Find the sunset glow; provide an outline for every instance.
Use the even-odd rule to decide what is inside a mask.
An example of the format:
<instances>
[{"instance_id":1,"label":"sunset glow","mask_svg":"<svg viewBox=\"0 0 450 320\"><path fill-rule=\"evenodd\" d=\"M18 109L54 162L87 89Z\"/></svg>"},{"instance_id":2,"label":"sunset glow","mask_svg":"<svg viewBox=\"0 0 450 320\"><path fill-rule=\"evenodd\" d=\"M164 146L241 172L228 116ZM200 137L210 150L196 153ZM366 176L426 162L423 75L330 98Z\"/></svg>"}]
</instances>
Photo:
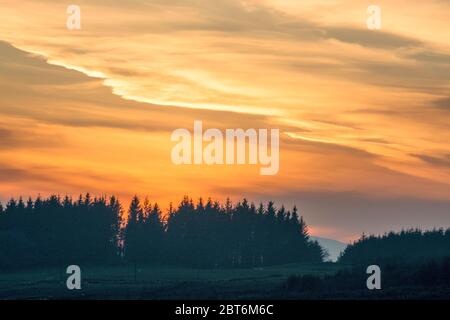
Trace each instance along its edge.
<instances>
[{"instance_id":1,"label":"sunset glow","mask_svg":"<svg viewBox=\"0 0 450 320\"><path fill-rule=\"evenodd\" d=\"M192 198L207 197L222 200L228 197L235 201L245 197L254 202L275 200L277 205L297 205L310 225L312 233L345 241L355 239L362 232L383 232L401 227L450 227L450 2L435 0L419 3L412 8L407 0L377 1L383 12L382 30L366 29L367 4L352 0L289 0L113 1L76 1L82 13L82 30L66 30L67 3L41 0L0 1L0 201L5 202L9 197L80 193L115 194L126 204L134 194L146 196L164 208L188 194ZM171 133L178 128L192 129L195 120L203 121L205 128L280 128L280 169L276 176L261 176L257 165L174 165L171 161Z\"/></svg>"}]
</instances>

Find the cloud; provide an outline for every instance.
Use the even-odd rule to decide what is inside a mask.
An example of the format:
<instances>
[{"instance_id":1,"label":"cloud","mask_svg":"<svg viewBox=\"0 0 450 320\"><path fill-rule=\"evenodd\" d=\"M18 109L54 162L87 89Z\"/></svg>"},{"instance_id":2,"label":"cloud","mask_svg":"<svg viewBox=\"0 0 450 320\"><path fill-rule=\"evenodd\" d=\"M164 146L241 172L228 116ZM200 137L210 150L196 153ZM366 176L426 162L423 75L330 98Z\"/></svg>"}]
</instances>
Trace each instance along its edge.
<instances>
[{"instance_id":1,"label":"cloud","mask_svg":"<svg viewBox=\"0 0 450 320\"><path fill-rule=\"evenodd\" d=\"M421 47L425 45L420 40L403 36L388 32L380 31L375 31L364 29L345 27L329 27L325 29L325 37L331 39L335 39L343 42L355 44L370 48L376 48L388 50L412 47Z\"/></svg>"},{"instance_id":2,"label":"cloud","mask_svg":"<svg viewBox=\"0 0 450 320\"><path fill-rule=\"evenodd\" d=\"M9 182L16 182L25 181L31 179L37 179L41 181L45 180L44 177L33 172L31 172L27 170L11 167L8 165L4 163L2 163L0 167L0 175L2 182L2 183Z\"/></svg>"},{"instance_id":3,"label":"cloud","mask_svg":"<svg viewBox=\"0 0 450 320\"><path fill-rule=\"evenodd\" d=\"M65 140L64 138L51 132L47 132L34 128L30 122L22 122L22 123L9 118L9 123L7 126L4 122L5 119L0 119L0 128L1 146L2 150L21 149L39 149L44 150L46 149L57 148L64 144Z\"/></svg>"},{"instance_id":4,"label":"cloud","mask_svg":"<svg viewBox=\"0 0 450 320\"><path fill-rule=\"evenodd\" d=\"M72 85L94 81L92 79L88 79L83 75L79 73L67 73L62 69L55 66L48 65L46 61L43 57L18 50L6 42L0 41L0 61L1 79L3 79L9 83L18 83L28 85L38 83L42 85Z\"/></svg>"},{"instance_id":5,"label":"cloud","mask_svg":"<svg viewBox=\"0 0 450 320\"><path fill-rule=\"evenodd\" d=\"M440 157L433 156L421 154L413 154L412 156L416 157L429 164L434 166L445 167L450 169L450 154L447 154Z\"/></svg>"},{"instance_id":6,"label":"cloud","mask_svg":"<svg viewBox=\"0 0 450 320\"><path fill-rule=\"evenodd\" d=\"M185 126L192 126L193 120L202 118L209 123L219 122L220 126L224 126L224 122L231 122L235 121L252 123L254 125L265 122L265 116L237 115L235 113L223 111L183 109L176 106L163 106L124 100L112 94L111 89L103 85L101 80L90 78L80 72L47 64L42 58L17 49L6 43L0 41L0 83L4 84L1 91L3 98L0 102L0 115L8 117L17 117L33 119L43 123L75 127L100 127L153 132L161 131L170 132L176 128L175 122ZM4 145L24 144L28 141L30 146L41 143L30 139L32 135L4 129L3 134ZM56 145L49 138L45 138L49 145Z\"/></svg>"},{"instance_id":7,"label":"cloud","mask_svg":"<svg viewBox=\"0 0 450 320\"><path fill-rule=\"evenodd\" d=\"M450 64L450 54L441 52L435 52L428 50L422 50L422 51L406 54L405 53L405 57L416 60L417 61L435 64L447 65L448 67Z\"/></svg>"},{"instance_id":8,"label":"cloud","mask_svg":"<svg viewBox=\"0 0 450 320\"><path fill-rule=\"evenodd\" d=\"M445 110L450 110L450 97L446 97L446 98L437 99L433 101L432 105L440 109Z\"/></svg>"},{"instance_id":9,"label":"cloud","mask_svg":"<svg viewBox=\"0 0 450 320\"><path fill-rule=\"evenodd\" d=\"M115 195L125 199L131 198L134 191L119 188L124 182L122 177L88 168L78 168L66 166L47 164L30 163L20 164L11 164L4 157L0 163L0 201L6 202L10 196L31 196L56 194L57 195L75 195L88 192L95 195ZM127 183L139 184L143 181L136 177L127 177Z\"/></svg>"}]
</instances>

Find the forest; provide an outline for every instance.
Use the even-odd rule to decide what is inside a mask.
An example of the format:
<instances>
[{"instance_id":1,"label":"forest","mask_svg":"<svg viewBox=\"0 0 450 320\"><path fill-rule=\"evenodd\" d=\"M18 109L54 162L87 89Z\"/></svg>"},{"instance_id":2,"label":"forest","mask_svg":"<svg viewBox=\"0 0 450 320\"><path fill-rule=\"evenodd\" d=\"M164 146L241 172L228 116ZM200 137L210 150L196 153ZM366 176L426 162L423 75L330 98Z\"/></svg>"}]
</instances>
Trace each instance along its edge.
<instances>
[{"instance_id":1,"label":"forest","mask_svg":"<svg viewBox=\"0 0 450 320\"><path fill-rule=\"evenodd\" d=\"M116 197L104 198L93 198L88 193L74 201L69 197L50 196L46 199L11 200L0 206L0 265L2 269L41 265L92 264L136 263L150 265L173 265L200 268L242 268L293 263L321 263L327 254L316 242L310 240L306 224L295 206L291 212L283 207L276 209L274 203L269 201L265 207L262 203L257 207L246 200L233 204L228 200L224 205L210 200L204 202L201 198L196 204L186 196L176 208L170 207L165 216L156 202L153 206L147 199L142 202L137 196L133 198L126 214Z\"/></svg>"}]
</instances>

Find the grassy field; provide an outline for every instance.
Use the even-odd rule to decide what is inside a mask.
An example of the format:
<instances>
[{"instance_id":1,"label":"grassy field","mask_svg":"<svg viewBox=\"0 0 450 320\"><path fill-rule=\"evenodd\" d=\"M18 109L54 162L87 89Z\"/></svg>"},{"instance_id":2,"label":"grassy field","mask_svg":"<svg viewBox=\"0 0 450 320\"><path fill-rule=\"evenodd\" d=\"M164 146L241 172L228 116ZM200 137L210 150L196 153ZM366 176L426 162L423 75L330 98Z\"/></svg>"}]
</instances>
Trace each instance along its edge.
<instances>
[{"instance_id":1,"label":"grassy field","mask_svg":"<svg viewBox=\"0 0 450 320\"><path fill-rule=\"evenodd\" d=\"M225 299L276 298L273 292L280 292L280 287L290 275L309 274L321 274L334 273L337 269L336 265L330 263L318 265L301 265L295 264L254 269L236 269L204 270L167 267L155 267L137 266L136 273L133 266L99 267L80 266L82 271L82 290L69 291L66 287L66 279L65 268L40 269L25 271L0 273L0 299L59 299L63 298L78 299Z\"/></svg>"}]
</instances>

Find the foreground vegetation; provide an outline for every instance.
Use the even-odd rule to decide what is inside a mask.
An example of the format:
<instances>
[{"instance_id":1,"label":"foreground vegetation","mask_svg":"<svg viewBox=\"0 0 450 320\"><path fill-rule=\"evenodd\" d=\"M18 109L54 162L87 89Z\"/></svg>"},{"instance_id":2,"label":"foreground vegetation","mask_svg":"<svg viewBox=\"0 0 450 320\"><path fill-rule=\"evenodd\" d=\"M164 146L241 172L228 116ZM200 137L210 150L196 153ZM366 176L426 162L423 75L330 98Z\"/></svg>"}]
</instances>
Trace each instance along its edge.
<instances>
[{"instance_id":1,"label":"foreground vegetation","mask_svg":"<svg viewBox=\"0 0 450 320\"><path fill-rule=\"evenodd\" d=\"M335 273L331 274L304 274L294 275L288 278L284 285L286 296L306 299L319 298L330 298L334 299L349 298L356 299L375 298L416 299L420 298L425 299L450 299L450 256L445 258L410 262L406 261L392 263L392 262L380 264L381 271L381 275L382 290L369 291L366 286L366 280L368 276L366 272L367 265L360 264L341 269Z\"/></svg>"},{"instance_id":2,"label":"foreground vegetation","mask_svg":"<svg viewBox=\"0 0 450 320\"><path fill-rule=\"evenodd\" d=\"M424 264L420 266L411 265L383 267L382 290L369 291L365 286L367 275L364 268L358 268L331 263L311 264L293 264L251 269L198 269L173 267L137 266L136 271L132 265L100 266L82 266L82 290L69 291L66 287L67 274L64 267L37 269L25 271L13 271L0 274L0 299L154 299L158 300L171 299L351 299L450 299L450 285L447 265L440 263Z\"/></svg>"},{"instance_id":3,"label":"foreground vegetation","mask_svg":"<svg viewBox=\"0 0 450 320\"><path fill-rule=\"evenodd\" d=\"M330 263L308 265L296 264L250 269L198 269L161 266L138 265L135 271L134 265L98 266L81 265L82 275L82 290L69 291L66 287L67 275L63 266L59 268L38 268L25 271L12 271L5 273L0 273L0 299L59 299L63 298L84 299L224 299L246 299L278 297L283 286L291 274L314 274L318 275L331 274L338 270L336 265Z\"/></svg>"}]
</instances>

